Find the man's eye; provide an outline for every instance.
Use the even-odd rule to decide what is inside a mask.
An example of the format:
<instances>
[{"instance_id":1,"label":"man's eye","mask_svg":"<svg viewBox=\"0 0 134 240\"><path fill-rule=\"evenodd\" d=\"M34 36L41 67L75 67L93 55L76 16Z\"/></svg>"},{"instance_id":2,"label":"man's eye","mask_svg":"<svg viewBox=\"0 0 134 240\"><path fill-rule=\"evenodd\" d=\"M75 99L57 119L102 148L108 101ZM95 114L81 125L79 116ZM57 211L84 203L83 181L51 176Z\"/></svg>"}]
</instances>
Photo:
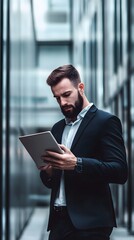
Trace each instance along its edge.
<instances>
[{"instance_id":1,"label":"man's eye","mask_svg":"<svg viewBox=\"0 0 134 240\"><path fill-rule=\"evenodd\" d=\"M66 97L70 96L70 93L67 93L63 96Z\"/></svg>"}]
</instances>

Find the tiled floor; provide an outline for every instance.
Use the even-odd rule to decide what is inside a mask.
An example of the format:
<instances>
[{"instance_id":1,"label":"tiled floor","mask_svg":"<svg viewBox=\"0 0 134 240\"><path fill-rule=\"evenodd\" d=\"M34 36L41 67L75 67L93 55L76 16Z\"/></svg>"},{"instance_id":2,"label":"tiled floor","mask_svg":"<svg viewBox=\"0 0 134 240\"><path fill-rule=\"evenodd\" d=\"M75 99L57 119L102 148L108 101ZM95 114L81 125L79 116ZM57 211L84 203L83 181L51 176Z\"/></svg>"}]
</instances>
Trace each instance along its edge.
<instances>
[{"instance_id":1,"label":"tiled floor","mask_svg":"<svg viewBox=\"0 0 134 240\"><path fill-rule=\"evenodd\" d=\"M47 229L48 212L48 208L46 207L42 208L36 208L33 215L32 216L29 223L24 232L20 240L47 240L48 238L48 233L46 227Z\"/></svg>"},{"instance_id":2,"label":"tiled floor","mask_svg":"<svg viewBox=\"0 0 134 240\"><path fill-rule=\"evenodd\" d=\"M112 232L111 240L134 240L134 236L131 235L131 237L126 230L127 229L121 228L116 228L118 229L114 229L113 234Z\"/></svg>"},{"instance_id":3,"label":"tiled floor","mask_svg":"<svg viewBox=\"0 0 134 240\"><path fill-rule=\"evenodd\" d=\"M36 208L33 215L32 216L30 221L23 234L23 235L20 240L48 240L47 224L49 211L48 207L43 207L45 208ZM130 236L124 228L115 228L112 234L111 239L112 240L134 240L134 236Z\"/></svg>"}]
</instances>

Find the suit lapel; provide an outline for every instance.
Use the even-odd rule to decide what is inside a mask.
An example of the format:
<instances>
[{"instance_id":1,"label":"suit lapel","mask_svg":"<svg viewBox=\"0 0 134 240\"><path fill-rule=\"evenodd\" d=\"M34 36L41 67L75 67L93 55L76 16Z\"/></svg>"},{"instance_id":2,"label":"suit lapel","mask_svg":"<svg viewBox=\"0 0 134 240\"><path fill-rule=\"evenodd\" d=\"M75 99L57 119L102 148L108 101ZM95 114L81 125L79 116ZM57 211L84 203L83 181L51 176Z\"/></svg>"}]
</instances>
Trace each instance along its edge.
<instances>
[{"instance_id":1,"label":"suit lapel","mask_svg":"<svg viewBox=\"0 0 134 240\"><path fill-rule=\"evenodd\" d=\"M96 106L94 105L92 105L92 106L88 111L82 121L80 125L73 141L71 149L73 149L80 137L87 125L93 118L94 117L97 110ZM63 119L60 124L60 128L58 128L58 130L54 135L57 141L57 142L61 143L61 140L63 132L65 125L65 120Z\"/></svg>"},{"instance_id":2,"label":"suit lapel","mask_svg":"<svg viewBox=\"0 0 134 240\"><path fill-rule=\"evenodd\" d=\"M65 120L63 120L65 119L61 120L60 125L60 127L58 127L58 131L55 132L54 135L58 143L61 143L63 131L65 126Z\"/></svg>"},{"instance_id":3,"label":"suit lapel","mask_svg":"<svg viewBox=\"0 0 134 240\"><path fill-rule=\"evenodd\" d=\"M80 137L87 125L93 118L94 117L97 110L96 106L94 105L92 105L92 106L88 111L82 121L80 125L73 141L71 149L73 149Z\"/></svg>"}]
</instances>

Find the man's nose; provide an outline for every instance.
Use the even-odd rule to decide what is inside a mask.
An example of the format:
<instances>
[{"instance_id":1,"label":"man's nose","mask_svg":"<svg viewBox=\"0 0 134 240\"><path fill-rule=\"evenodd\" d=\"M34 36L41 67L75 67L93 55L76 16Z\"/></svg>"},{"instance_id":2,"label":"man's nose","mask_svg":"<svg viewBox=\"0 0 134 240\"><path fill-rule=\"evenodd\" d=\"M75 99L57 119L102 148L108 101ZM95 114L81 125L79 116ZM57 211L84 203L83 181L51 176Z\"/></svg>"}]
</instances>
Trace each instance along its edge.
<instances>
[{"instance_id":1,"label":"man's nose","mask_svg":"<svg viewBox=\"0 0 134 240\"><path fill-rule=\"evenodd\" d=\"M60 105L62 106L66 105L67 102L65 98L61 98L60 101Z\"/></svg>"}]
</instances>

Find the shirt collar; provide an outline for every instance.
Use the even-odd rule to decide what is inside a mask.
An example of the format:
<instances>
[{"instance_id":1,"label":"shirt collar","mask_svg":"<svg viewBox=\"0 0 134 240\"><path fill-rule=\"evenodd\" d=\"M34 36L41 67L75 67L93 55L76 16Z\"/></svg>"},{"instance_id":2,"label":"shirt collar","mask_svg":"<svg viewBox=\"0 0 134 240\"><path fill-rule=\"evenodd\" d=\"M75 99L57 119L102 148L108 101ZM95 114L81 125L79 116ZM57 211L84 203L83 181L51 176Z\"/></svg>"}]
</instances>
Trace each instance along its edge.
<instances>
[{"instance_id":1,"label":"shirt collar","mask_svg":"<svg viewBox=\"0 0 134 240\"><path fill-rule=\"evenodd\" d=\"M93 104L94 103L91 103L88 105L83 109L81 111L77 116L77 118L75 122L83 118L84 118L84 117L87 112L91 107ZM66 125L67 124L71 124L72 122L69 118L65 118Z\"/></svg>"}]
</instances>

